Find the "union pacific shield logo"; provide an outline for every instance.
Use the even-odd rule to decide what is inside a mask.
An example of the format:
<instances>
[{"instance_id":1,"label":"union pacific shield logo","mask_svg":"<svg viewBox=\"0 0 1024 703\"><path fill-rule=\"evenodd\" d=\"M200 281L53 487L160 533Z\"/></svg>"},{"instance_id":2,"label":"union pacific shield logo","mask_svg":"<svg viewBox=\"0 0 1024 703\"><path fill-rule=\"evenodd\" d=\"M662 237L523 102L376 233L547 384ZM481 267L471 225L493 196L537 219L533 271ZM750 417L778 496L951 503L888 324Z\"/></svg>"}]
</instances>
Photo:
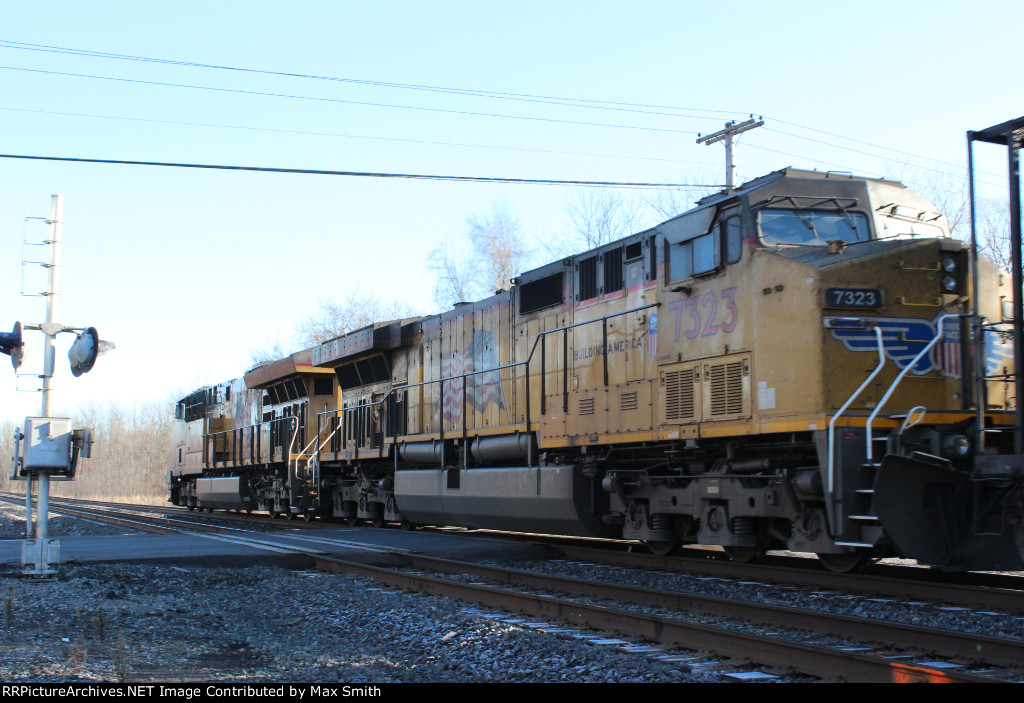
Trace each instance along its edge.
<instances>
[{"instance_id":1,"label":"union pacific shield logo","mask_svg":"<svg viewBox=\"0 0 1024 703\"><path fill-rule=\"evenodd\" d=\"M962 375L962 364L961 329L960 318L946 319L943 324L944 332L943 337L933 349L932 355L937 368L941 369L944 376L959 379Z\"/></svg>"},{"instance_id":2,"label":"union pacific shield logo","mask_svg":"<svg viewBox=\"0 0 1024 703\"><path fill-rule=\"evenodd\" d=\"M886 357L902 369L913 361L936 335L934 323L925 320L906 318L872 318L868 321L872 327L881 327L884 352ZM833 327L829 330L833 338L841 342L848 351L877 353L877 342L875 332L870 328L841 327L842 318L826 318L824 323L829 324L829 320L835 320L840 326ZM938 367L933 358L935 349L932 354L925 354L910 371L916 375L923 375Z\"/></svg>"}]
</instances>

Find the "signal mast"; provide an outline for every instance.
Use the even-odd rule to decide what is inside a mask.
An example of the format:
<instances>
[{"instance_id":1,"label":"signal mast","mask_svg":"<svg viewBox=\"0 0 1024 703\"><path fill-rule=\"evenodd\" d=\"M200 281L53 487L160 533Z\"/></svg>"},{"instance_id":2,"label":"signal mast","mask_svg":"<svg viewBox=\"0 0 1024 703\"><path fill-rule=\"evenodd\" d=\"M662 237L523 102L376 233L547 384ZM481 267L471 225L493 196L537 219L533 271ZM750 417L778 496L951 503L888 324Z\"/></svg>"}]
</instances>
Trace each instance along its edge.
<instances>
[{"instance_id":1,"label":"signal mast","mask_svg":"<svg viewBox=\"0 0 1024 703\"><path fill-rule=\"evenodd\" d=\"M55 364L55 339L58 334L69 332L78 334L68 353L72 373L76 377L91 370L98 356L114 347L113 343L101 340L94 327L84 328L67 326L56 321L58 283L60 270L61 242L62 195L53 195L51 217L46 221L51 227L51 238L45 242L50 248L49 264L40 264L48 269L46 322L37 324L16 322L12 332L0 334L0 351L9 355L15 371L20 367L24 354L23 330L38 330L44 333L41 415L25 418L24 428L15 431L15 455L12 459L11 479L26 481L26 538L23 546L22 575L40 579L52 578L57 572L59 561L59 541L48 537L49 484L51 480L73 480L79 458L89 458L93 432L88 429L72 429L70 418L52 417L52 380ZM32 509L32 482L38 480L38 517L33 530Z\"/></svg>"}]
</instances>

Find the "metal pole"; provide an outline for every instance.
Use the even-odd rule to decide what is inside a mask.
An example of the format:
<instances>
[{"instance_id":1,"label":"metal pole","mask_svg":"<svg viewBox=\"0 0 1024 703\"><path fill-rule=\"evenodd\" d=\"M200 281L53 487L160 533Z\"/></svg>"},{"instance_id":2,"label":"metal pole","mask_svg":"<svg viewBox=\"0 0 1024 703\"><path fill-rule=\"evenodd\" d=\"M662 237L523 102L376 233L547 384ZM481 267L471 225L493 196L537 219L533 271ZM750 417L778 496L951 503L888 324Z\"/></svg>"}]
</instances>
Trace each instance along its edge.
<instances>
[{"instance_id":1,"label":"metal pole","mask_svg":"<svg viewBox=\"0 0 1024 703\"><path fill-rule=\"evenodd\" d=\"M1024 390L1024 334L1021 323L1024 319L1024 273L1021 248L1021 213L1019 145L1016 140L1015 133L1011 131L1007 136L1009 175L1010 231L1013 288L1015 364L1015 400L1016 414L1015 453L1024 455L1024 403L1022 397Z\"/></svg>"},{"instance_id":2,"label":"metal pole","mask_svg":"<svg viewBox=\"0 0 1024 703\"><path fill-rule=\"evenodd\" d=\"M985 334L980 315L978 289L979 278L976 203L973 151L974 133L968 131L968 163L970 210L971 245L970 252L972 314L970 328L972 347L972 356L974 379L974 398L976 413L974 445L979 453L983 453L985 448L984 421L988 395L987 381L985 377L984 355L979 349L984 348Z\"/></svg>"},{"instance_id":3,"label":"metal pole","mask_svg":"<svg viewBox=\"0 0 1024 703\"><path fill-rule=\"evenodd\" d=\"M55 342L56 334L50 327L55 321L57 313L57 301L61 256L61 239L62 195L53 195L51 218L50 262L48 266L48 288L46 294L47 302L45 339L44 346L44 366L41 417L51 417L51 403L52 380L55 364Z\"/></svg>"},{"instance_id":4,"label":"metal pole","mask_svg":"<svg viewBox=\"0 0 1024 703\"><path fill-rule=\"evenodd\" d=\"M50 255L50 262L48 266L48 278L46 322L44 349L44 366L42 396L41 417L51 417L52 405L52 379L55 365L56 335L51 326L56 320L61 250L62 195L56 194L52 196ZM48 538L48 509L50 478L46 472L40 472L36 528L36 539L42 542Z\"/></svg>"}]
</instances>

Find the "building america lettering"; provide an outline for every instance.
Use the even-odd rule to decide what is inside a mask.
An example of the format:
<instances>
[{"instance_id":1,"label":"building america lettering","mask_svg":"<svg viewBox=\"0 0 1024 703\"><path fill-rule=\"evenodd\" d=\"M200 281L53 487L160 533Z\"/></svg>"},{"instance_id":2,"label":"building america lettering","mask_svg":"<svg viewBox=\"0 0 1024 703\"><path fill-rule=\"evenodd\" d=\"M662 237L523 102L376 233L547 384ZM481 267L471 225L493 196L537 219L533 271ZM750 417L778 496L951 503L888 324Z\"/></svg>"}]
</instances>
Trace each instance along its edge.
<instances>
[{"instance_id":1,"label":"building america lettering","mask_svg":"<svg viewBox=\"0 0 1024 703\"><path fill-rule=\"evenodd\" d=\"M643 332L637 337L611 341L606 344L594 345L589 346L583 349L573 351L573 361L584 361L595 357L599 357L605 353L612 355L623 353L633 350L644 348L646 344L647 333Z\"/></svg>"}]
</instances>

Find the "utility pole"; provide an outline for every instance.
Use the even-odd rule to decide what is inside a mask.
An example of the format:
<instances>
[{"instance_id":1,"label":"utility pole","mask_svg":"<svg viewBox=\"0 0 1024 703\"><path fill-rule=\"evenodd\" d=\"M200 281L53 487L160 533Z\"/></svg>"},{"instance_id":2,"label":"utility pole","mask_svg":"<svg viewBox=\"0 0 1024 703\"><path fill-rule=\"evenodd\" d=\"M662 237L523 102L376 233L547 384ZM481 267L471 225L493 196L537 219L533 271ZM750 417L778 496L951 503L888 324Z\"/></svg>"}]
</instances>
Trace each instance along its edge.
<instances>
[{"instance_id":1,"label":"utility pole","mask_svg":"<svg viewBox=\"0 0 1024 703\"><path fill-rule=\"evenodd\" d=\"M736 177L736 170L734 158L734 143L733 136L764 125L763 118L752 118L740 123L732 121L726 123L724 129L709 135L697 137L696 143L703 143L710 145L721 141L725 142L726 166L726 187L731 190L735 187Z\"/></svg>"}]
</instances>

